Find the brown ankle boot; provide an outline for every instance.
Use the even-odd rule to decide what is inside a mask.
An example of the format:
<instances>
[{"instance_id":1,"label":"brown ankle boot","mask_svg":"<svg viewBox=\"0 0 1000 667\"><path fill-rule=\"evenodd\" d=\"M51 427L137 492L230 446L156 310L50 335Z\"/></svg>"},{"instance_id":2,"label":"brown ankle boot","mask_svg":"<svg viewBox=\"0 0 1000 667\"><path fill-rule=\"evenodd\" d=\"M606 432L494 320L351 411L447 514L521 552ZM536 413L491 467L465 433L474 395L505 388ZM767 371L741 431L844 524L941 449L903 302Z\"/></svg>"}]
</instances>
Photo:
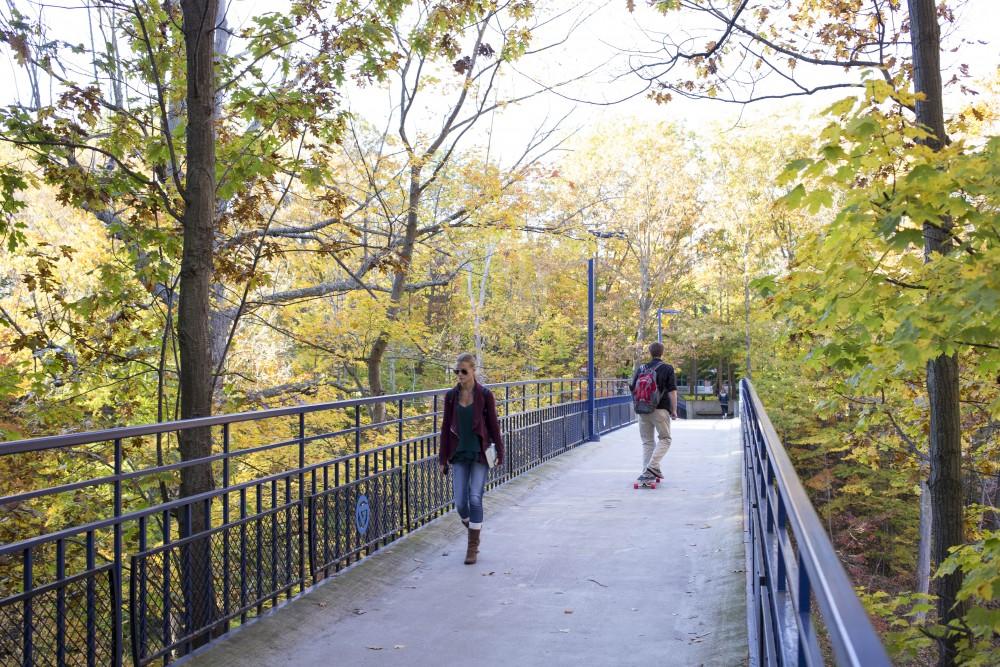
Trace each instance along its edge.
<instances>
[{"instance_id":1,"label":"brown ankle boot","mask_svg":"<svg viewBox=\"0 0 1000 667\"><path fill-rule=\"evenodd\" d=\"M470 529L468 531L468 543L466 557L464 563L467 564L475 564L477 560L478 549L480 541L480 529Z\"/></svg>"}]
</instances>

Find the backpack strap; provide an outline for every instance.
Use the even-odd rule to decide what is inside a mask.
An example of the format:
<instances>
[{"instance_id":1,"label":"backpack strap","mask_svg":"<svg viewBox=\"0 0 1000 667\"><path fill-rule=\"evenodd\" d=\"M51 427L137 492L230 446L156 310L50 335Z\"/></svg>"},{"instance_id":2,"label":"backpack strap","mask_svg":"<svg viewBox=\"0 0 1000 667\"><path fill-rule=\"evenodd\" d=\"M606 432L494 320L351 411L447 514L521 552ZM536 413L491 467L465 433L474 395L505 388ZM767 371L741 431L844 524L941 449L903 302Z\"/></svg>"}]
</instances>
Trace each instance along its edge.
<instances>
[{"instance_id":1,"label":"backpack strap","mask_svg":"<svg viewBox=\"0 0 1000 667\"><path fill-rule=\"evenodd\" d=\"M647 364L643 365L642 370L656 371L659 367L659 366L665 363L660 359L653 359Z\"/></svg>"}]
</instances>

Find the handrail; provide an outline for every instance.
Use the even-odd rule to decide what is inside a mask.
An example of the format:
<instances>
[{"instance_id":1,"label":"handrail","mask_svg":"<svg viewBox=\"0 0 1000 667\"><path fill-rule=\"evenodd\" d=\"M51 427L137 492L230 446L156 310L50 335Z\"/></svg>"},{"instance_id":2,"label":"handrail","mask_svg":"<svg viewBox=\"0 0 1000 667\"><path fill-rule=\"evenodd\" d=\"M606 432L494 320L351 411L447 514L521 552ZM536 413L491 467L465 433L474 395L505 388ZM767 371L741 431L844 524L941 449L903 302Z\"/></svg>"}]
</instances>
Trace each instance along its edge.
<instances>
[{"instance_id":1,"label":"handrail","mask_svg":"<svg viewBox=\"0 0 1000 667\"><path fill-rule=\"evenodd\" d=\"M39 437L0 442L0 455L36 451L129 438L251 421L377 404L420 399L445 394L450 387L437 389L366 397L277 408L161 422L153 424L117 427L100 430ZM493 390L530 385L550 384L556 382L586 383L586 378L556 378L492 384L485 385Z\"/></svg>"},{"instance_id":2,"label":"handrail","mask_svg":"<svg viewBox=\"0 0 1000 667\"><path fill-rule=\"evenodd\" d=\"M750 635L751 665L823 665L824 661L812 616L812 599L815 598L837 666L842 667L891 667L888 655L859 600L830 540L752 384L745 378L741 382L741 428L744 450L744 486L748 540L748 626Z\"/></svg>"}]
</instances>

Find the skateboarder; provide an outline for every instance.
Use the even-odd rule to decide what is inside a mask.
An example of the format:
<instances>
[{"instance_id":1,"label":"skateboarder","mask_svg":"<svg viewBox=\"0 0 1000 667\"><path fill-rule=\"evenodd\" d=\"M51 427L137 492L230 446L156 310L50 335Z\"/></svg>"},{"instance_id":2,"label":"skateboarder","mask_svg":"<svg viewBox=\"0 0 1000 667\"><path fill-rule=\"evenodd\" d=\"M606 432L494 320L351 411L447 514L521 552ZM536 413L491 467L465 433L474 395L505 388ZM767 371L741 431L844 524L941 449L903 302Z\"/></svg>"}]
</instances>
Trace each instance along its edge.
<instances>
[{"instance_id":1,"label":"skateboarder","mask_svg":"<svg viewBox=\"0 0 1000 667\"><path fill-rule=\"evenodd\" d=\"M638 417L643 449L643 467L637 483L646 484L664 478L659 464L671 445L670 419L678 419L677 408L677 386L673 367L662 360L664 345L657 341L649 346L650 361L637 369L633 375L630 385ZM654 446L654 434L658 440Z\"/></svg>"},{"instance_id":2,"label":"skateboarder","mask_svg":"<svg viewBox=\"0 0 1000 667\"><path fill-rule=\"evenodd\" d=\"M490 390L477 382L475 355L464 353L458 356L454 371L458 379L457 385L446 394L440 439L439 458L442 473L446 475L451 465L455 504L462 522L468 530L468 541L465 564L476 563L484 515L483 506L484 489L488 473L487 452L491 440L495 445L497 465L503 465L504 447L499 426L494 396Z\"/></svg>"}]
</instances>

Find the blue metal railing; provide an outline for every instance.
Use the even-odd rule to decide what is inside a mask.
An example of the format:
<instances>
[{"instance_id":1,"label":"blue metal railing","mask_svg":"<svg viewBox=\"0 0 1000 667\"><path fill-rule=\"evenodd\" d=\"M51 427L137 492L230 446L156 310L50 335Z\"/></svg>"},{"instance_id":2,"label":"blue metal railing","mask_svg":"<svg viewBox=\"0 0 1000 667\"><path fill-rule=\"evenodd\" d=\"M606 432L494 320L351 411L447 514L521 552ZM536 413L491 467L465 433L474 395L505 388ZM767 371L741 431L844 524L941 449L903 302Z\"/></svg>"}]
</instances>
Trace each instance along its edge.
<instances>
[{"instance_id":1,"label":"blue metal railing","mask_svg":"<svg viewBox=\"0 0 1000 667\"><path fill-rule=\"evenodd\" d=\"M746 507L748 614L751 666L815 666L825 664L821 643L813 618L814 600L836 665L843 667L890 667L888 656L861 603L751 383L743 378L740 396L741 433L744 450L744 499Z\"/></svg>"},{"instance_id":2,"label":"blue metal railing","mask_svg":"<svg viewBox=\"0 0 1000 667\"><path fill-rule=\"evenodd\" d=\"M438 433L445 389L441 389L0 443L2 470L45 470L54 477L37 476L38 487L0 497L0 511L29 518L34 531L0 546L0 666L166 664L223 634L392 541L451 510L451 483L437 470ZM492 385L507 449L505 465L491 470L487 488L492 488L591 438L590 425L604 433L634 421L630 396L620 380L587 381L573 378ZM178 432L195 428L212 429L212 455L186 462L172 456ZM218 484L209 492L180 498L178 479L182 468L209 465ZM209 525L196 533L187 529L196 511ZM71 469L80 478L66 479Z\"/></svg>"}]
</instances>

